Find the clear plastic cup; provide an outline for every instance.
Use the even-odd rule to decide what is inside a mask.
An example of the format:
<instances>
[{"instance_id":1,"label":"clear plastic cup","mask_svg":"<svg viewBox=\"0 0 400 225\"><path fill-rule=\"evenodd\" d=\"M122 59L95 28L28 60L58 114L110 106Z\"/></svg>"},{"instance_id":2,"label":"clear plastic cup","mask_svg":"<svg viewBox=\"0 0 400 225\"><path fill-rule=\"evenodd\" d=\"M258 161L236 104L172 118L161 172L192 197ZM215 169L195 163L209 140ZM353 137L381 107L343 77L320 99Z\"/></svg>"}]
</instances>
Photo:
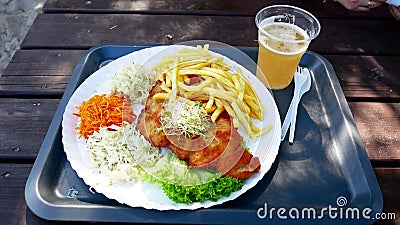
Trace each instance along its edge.
<instances>
[{"instance_id":1,"label":"clear plastic cup","mask_svg":"<svg viewBox=\"0 0 400 225\"><path fill-rule=\"evenodd\" d=\"M256 14L255 22L258 28L258 39L259 45L257 77L266 85L270 88L275 90L284 89L290 84L293 79L294 74L302 56L306 51L311 41L318 36L320 29L320 24L316 17L304 10L300 8L288 5L273 5L262 9Z\"/></svg>"}]
</instances>

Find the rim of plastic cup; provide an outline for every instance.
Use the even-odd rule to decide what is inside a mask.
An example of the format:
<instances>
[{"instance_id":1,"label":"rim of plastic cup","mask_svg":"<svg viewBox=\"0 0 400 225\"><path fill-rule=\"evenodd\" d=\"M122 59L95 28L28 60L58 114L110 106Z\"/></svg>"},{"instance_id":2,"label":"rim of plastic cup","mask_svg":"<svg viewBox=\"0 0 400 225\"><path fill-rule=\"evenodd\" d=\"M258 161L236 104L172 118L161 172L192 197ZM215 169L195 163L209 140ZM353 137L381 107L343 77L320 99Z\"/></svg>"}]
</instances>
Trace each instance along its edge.
<instances>
[{"instance_id":1,"label":"rim of plastic cup","mask_svg":"<svg viewBox=\"0 0 400 225\"><path fill-rule=\"evenodd\" d=\"M265 7L258 11L255 18L255 22L258 29L260 31L265 35L277 40L280 40L291 43L305 43L309 42L314 39L319 35L321 28L320 22L318 20L314 15L307 11L301 8L295 6L287 5L273 5ZM307 16L317 23L317 27L316 31L312 36L308 35L306 36L309 37L303 40L285 40L281 38L277 37L266 32L262 29L260 29L259 25L264 19L263 20L259 20L258 18L263 11L267 9L271 9L272 8L288 8L293 9L298 11L296 12ZM303 28L299 27L301 29L307 33Z\"/></svg>"}]
</instances>

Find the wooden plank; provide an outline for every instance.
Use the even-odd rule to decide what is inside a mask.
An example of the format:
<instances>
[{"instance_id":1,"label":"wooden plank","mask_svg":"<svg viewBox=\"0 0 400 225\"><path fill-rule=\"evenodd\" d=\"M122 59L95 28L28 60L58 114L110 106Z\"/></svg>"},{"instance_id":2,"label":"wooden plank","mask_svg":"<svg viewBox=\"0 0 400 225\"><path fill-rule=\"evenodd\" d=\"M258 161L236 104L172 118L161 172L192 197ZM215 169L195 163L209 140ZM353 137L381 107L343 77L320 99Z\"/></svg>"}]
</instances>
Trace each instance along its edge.
<instances>
[{"instance_id":1,"label":"wooden plank","mask_svg":"<svg viewBox=\"0 0 400 225\"><path fill-rule=\"evenodd\" d=\"M396 219L377 220L374 224L377 225L400 225L400 195L397 193L400 189L400 182L398 182L400 179L400 168L375 168L374 170L378 180L383 196L383 204L384 204L382 212L387 216L392 213L395 213Z\"/></svg>"},{"instance_id":2,"label":"wooden plank","mask_svg":"<svg viewBox=\"0 0 400 225\"><path fill-rule=\"evenodd\" d=\"M337 75L345 96L349 99L358 98L362 98L379 101L386 99L398 100L400 97L400 78L399 74L400 68L400 57L396 56L363 56L345 55L347 56L339 55L324 55L331 63Z\"/></svg>"},{"instance_id":3,"label":"wooden plank","mask_svg":"<svg viewBox=\"0 0 400 225\"><path fill-rule=\"evenodd\" d=\"M36 157L54 114L58 105L59 99L27 99L5 98L0 98L0 119L0 159L10 159L19 158L32 159Z\"/></svg>"},{"instance_id":4,"label":"wooden plank","mask_svg":"<svg viewBox=\"0 0 400 225\"><path fill-rule=\"evenodd\" d=\"M66 87L69 81L70 77L68 74L63 76L53 76L55 77L47 76L26 76L4 77L0 79L0 95L6 96L19 95L56 95L60 96L63 94Z\"/></svg>"},{"instance_id":5,"label":"wooden plank","mask_svg":"<svg viewBox=\"0 0 400 225\"><path fill-rule=\"evenodd\" d=\"M68 51L62 50L53 50L43 49L45 50L35 51L30 50L20 51L16 51L10 63L7 67L7 69L3 72L2 76L9 76L24 75L28 73L32 75L49 75L56 76L60 75L73 74L70 68L75 66L79 58L85 51L83 50L72 50Z\"/></svg>"},{"instance_id":6,"label":"wooden plank","mask_svg":"<svg viewBox=\"0 0 400 225\"><path fill-rule=\"evenodd\" d=\"M83 50L49 50L20 50L16 52L13 58L5 70L0 78L0 95L19 95L23 94L48 95L62 95L67 85L79 58L84 52Z\"/></svg>"},{"instance_id":7,"label":"wooden plank","mask_svg":"<svg viewBox=\"0 0 400 225\"><path fill-rule=\"evenodd\" d=\"M1 209L0 212L1 224L8 224L21 225L25 224L25 215L27 210L24 196L25 184L30 171L32 165L28 164L0 164L0 184L1 188L0 197L0 205Z\"/></svg>"},{"instance_id":8,"label":"wooden plank","mask_svg":"<svg viewBox=\"0 0 400 225\"><path fill-rule=\"evenodd\" d=\"M380 161L389 161L400 160L400 103L377 103L373 102L369 103L365 102L349 102L349 106L351 110L358 129L370 159Z\"/></svg>"},{"instance_id":9,"label":"wooden plank","mask_svg":"<svg viewBox=\"0 0 400 225\"><path fill-rule=\"evenodd\" d=\"M230 44L256 46L255 36L256 32L253 19L246 17L238 17L202 16L160 15L156 16L148 15L141 15L111 14L107 15L99 14L43 14L38 16L29 33L22 45L21 48L41 48L47 46L53 48L63 48L69 46L75 48L88 48L96 45L108 43L145 44L168 44L197 39L208 39L226 42ZM252 36L245 32L236 32L239 30L246 31L252 27ZM175 36L172 41L166 36L170 34ZM227 39L223 38L229 33L231 33ZM43 38L47 40L39 40ZM63 32L66 30L70 32Z\"/></svg>"},{"instance_id":10,"label":"wooden plank","mask_svg":"<svg viewBox=\"0 0 400 225\"><path fill-rule=\"evenodd\" d=\"M25 225L25 224L34 225L54 225L61 223L57 221L47 221L40 218L33 214L27 207L24 197L24 187L32 165L28 164L0 164L0 185L3 189L0 193L0 216L2 219L2 224ZM400 197L397 193L400 188L400 168L375 168L375 172L379 182L384 198L384 213L396 213L396 220L379 220L374 224L379 225L400 224L400 208L398 202L400 201ZM79 225L90 224L87 222L62 222L66 225L69 224Z\"/></svg>"},{"instance_id":11,"label":"wooden plank","mask_svg":"<svg viewBox=\"0 0 400 225\"><path fill-rule=\"evenodd\" d=\"M377 8L368 13L352 12L346 9L336 2L330 1L321 1L317 0L309 1L281 0L260 1L252 0L244 2L240 0L221 0L217 1L209 0L181 0L177 5L175 0L144 0L128 1L108 0L96 1L74 0L65 1L61 0L48 0L43 9L43 13L57 13L61 12L66 13L80 12L87 13L93 12L100 13L141 13L146 12L151 13L174 14L206 14L239 15L245 15L254 16L261 8L272 5L281 4L288 4L303 8L319 17L377 17L392 18L386 6Z\"/></svg>"},{"instance_id":12,"label":"wooden plank","mask_svg":"<svg viewBox=\"0 0 400 225\"><path fill-rule=\"evenodd\" d=\"M37 18L21 47L22 49L33 48L71 48L86 49L96 45L107 43L140 44L164 44L179 43L184 41L200 39L218 41L237 46L257 46L257 32L253 17L205 16L183 15L164 15L110 14L40 14ZM311 43L310 50L324 54L350 54L354 53L368 55L398 55L400 48L397 41L400 37L400 30L392 28L398 26L397 22L393 20L350 20L344 19L340 20L320 19L322 31L319 37ZM168 39L168 35L173 35L173 40ZM391 34L386 33L391 29Z\"/></svg>"},{"instance_id":13,"label":"wooden plank","mask_svg":"<svg viewBox=\"0 0 400 225\"><path fill-rule=\"evenodd\" d=\"M344 19L340 20L320 19L321 27L321 34L310 44L310 49L323 54L350 54L375 55L399 55L400 48L394 47L395 40L400 39L400 32L392 32L388 35L387 31L398 26L397 21L392 20L388 21L372 20L346 20Z\"/></svg>"}]
</instances>

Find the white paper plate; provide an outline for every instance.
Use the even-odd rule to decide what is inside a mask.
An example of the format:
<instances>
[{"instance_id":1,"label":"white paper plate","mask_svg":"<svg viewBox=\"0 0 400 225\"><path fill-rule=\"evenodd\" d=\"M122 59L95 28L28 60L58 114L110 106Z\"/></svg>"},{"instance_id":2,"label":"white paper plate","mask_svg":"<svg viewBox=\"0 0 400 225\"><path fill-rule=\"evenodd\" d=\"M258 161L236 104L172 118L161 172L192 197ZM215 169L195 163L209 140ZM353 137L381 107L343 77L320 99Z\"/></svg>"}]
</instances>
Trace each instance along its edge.
<instances>
[{"instance_id":1,"label":"white paper plate","mask_svg":"<svg viewBox=\"0 0 400 225\"><path fill-rule=\"evenodd\" d=\"M98 193L102 193L108 198L133 207L142 207L147 209L168 210L173 210L207 208L236 198L257 184L269 170L275 160L279 150L281 126L278 110L273 98L270 93L259 80L243 67L226 57L224 62L233 67L233 68L240 67L260 98L262 104L265 108L263 126L272 123L273 127L271 131L259 139L251 140L247 143L250 148L252 153L260 158L261 166L261 170L245 181L244 187L240 190L233 193L228 197L224 197L215 202L211 201L202 202L198 202L190 204L179 204L172 201L163 193L162 189L153 184L140 182L121 184L114 184L110 185L109 180L105 175L99 174L92 169L89 164L90 160L85 147L85 140L79 139L75 129L78 124L78 118L72 114L77 111L76 106L81 105L83 101L87 100L95 94L107 93L109 91L102 85L109 81L111 76L117 72L120 68L132 62L143 64L148 59L158 53L155 58L165 55L176 53L183 46L174 46L170 47L162 46L158 46L140 50L121 57L108 64L95 72L82 83L73 94L67 105L63 116L62 127L62 140L67 158L78 175L83 179L86 184L94 188Z\"/></svg>"}]
</instances>

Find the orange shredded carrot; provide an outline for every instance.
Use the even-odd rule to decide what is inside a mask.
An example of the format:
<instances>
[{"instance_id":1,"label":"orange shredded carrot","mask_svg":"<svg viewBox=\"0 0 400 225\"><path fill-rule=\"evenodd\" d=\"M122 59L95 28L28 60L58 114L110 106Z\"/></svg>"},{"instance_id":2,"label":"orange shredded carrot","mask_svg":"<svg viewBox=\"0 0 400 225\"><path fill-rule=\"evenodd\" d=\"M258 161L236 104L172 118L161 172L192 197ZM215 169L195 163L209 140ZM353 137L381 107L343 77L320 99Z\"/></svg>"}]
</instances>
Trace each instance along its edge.
<instances>
[{"instance_id":1,"label":"orange shredded carrot","mask_svg":"<svg viewBox=\"0 0 400 225\"><path fill-rule=\"evenodd\" d=\"M122 122L125 121L129 123L132 123L135 117L133 110L127 100L124 98L116 96L107 97L104 93L103 95L96 95L92 97L87 101L84 101L81 106L78 106L79 113L72 113L82 119L79 125L76 129L78 130L79 138L83 136L86 139L101 127L107 127L113 125L122 126Z\"/></svg>"}]
</instances>

